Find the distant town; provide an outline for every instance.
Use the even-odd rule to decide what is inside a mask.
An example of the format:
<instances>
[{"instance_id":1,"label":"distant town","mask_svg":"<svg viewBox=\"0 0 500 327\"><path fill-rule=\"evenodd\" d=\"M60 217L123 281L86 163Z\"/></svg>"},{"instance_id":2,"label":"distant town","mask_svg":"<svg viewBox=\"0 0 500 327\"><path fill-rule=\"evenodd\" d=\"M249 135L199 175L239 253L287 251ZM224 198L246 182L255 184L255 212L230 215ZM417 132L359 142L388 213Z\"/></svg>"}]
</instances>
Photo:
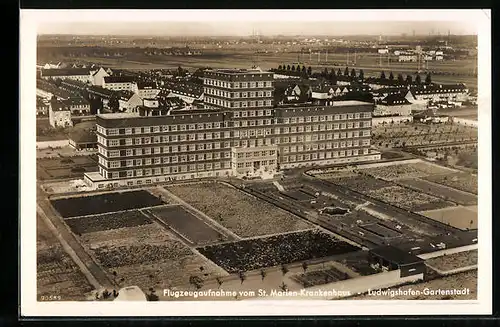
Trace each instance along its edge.
<instances>
[{"instance_id":1,"label":"distant town","mask_svg":"<svg viewBox=\"0 0 500 327\"><path fill-rule=\"evenodd\" d=\"M51 300L50 294L58 293L61 300L142 300L146 301L198 300L192 292L200 292L201 300L296 297L315 299L381 299L385 293L372 290L402 287L395 299L475 299L477 295L477 175L478 169L477 36L440 35L272 37L254 31L250 37L151 37L39 35L36 81L37 167L38 300ZM462 292L423 292L430 288L468 288ZM410 283L413 292L402 292ZM343 292L323 292L334 288Z\"/></svg>"}]
</instances>

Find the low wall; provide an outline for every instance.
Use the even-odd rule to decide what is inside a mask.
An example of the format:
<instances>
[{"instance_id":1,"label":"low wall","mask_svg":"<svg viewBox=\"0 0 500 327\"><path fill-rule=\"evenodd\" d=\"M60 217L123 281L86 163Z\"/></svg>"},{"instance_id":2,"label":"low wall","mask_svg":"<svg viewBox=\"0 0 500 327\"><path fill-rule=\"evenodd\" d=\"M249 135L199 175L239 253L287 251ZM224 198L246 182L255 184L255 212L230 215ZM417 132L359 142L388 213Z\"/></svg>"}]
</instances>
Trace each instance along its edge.
<instances>
[{"instance_id":1,"label":"low wall","mask_svg":"<svg viewBox=\"0 0 500 327\"><path fill-rule=\"evenodd\" d=\"M478 249L478 244L476 243L477 244L472 244L460 247L445 249L429 253L422 254L416 255L420 258L426 260L432 258L441 256L446 255L448 255L461 252L469 251Z\"/></svg>"},{"instance_id":2,"label":"low wall","mask_svg":"<svg viewBox=\"0 0 500 327\"><path fill-rule=\"evenodd\" d=\"M423 274L419 274L400 278L401 270L394 270L392 271L384 272L367 276L359 277L312 287L296 291L290 291L284 295L276 294L266 297L253 298L248 300L277 300L275 299L302 300L310 299L313 300L328 300L353 296L365 293L371 290L383 289L407 283L423 280Z\"/></svg>"},{"instance_id":3,"label":"low wall","mask_svg":"<svg viewBox=\"0 0 500 327\"><path fill-rule=\"evenodd\" d=\"M55 148L59 148L67 146L69 146L69 140L67 139L63 140L57 140L51 141L37 142L36 144L36 148L39 149Z\"/></svg>"}]
</instances>

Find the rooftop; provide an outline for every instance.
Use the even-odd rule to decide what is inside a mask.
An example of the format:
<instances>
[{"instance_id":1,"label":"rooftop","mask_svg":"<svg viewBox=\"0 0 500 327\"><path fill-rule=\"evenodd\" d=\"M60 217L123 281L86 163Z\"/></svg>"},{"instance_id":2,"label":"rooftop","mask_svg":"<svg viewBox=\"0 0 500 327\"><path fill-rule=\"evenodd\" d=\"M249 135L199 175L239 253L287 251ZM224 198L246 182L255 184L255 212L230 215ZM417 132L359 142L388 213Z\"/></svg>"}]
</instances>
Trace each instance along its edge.
<instances>
[{"instance_id":1,"label":"rooftop","mask_svg":"<svg viewBox=\"0 0 500 327\"><path fill-rule=\"evenodd\" d=\"M423 262L424 260L414 255L397 248L393 246L387 245L389 246L384 246L372 249L370 251L372 254L399 266L404 265L419 263Z\"/></svg>"},{"instance_id":2,"label":"rooftop","mask_svg":"<svg viewBox=\"0 0 500 327\"><path fill-rule=\"evenodd\" d=\"M206 72L212 72L226 74L240 74L257 73L261 73L274 74L274 73L261 70L260 68L253 68L251 69L219 69L209 70Z\"/></svg>"},{"instance_id":3,"label":"rooftop","mask_svg":"<svg viewBox=\"0 0 500 327\"><path fill-rule=\"evenodd\" d=\"M105 83L133 83L135 82L134 78L133 78L129 76L105 76L104 79Z\"/></svg>"},{"instance_id":4,"label":"rooftop","mask_svg":"<svg viewBox=\"0 0 500 327\"><path fill-rule=\"evenodd\" d=\"M365 102L354 100L345 100L343 101L329 101L325 107L339 107L350 106L369 105L373 105L373 104L369 102ZM318 105L309 103L296 103L290 104L292 103L285 103L287 104L279 105L280 108L309 107L318 107Z\"/></svg>"},{"instance_id":5,"label":"rooftop","mask_svg":"<svg viewBox=\"0 0 500 327\"><path fill-rule=\"evenodd\" d=\"M42 69L42 76L69 76L86 75L90 75L90 70L86 68L68 68L62 69L56 68L58 69Z\"/></svg>"},{"instance_id":6,"label":"rooftop","mask_svg":"<svg viewBox=\"0 0 500 327\"><path fill-rule=\"evenodd\" d=\"M99 114L96 116L105 119L117 119L136 118L140 118L139 114L135 112L134 113L128 112L126 113L109 113Z\"/></svg>"}]
</instances>

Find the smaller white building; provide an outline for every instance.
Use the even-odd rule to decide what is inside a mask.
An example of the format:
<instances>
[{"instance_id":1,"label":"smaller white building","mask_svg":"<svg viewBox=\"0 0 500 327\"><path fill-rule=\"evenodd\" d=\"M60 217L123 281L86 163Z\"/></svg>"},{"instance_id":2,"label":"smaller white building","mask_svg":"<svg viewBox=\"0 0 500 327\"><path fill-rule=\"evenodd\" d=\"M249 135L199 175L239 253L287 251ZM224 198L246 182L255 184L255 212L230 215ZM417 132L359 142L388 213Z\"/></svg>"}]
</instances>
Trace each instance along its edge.
<instances>
[{"instance_id":1,"label":"smaller white building","mask_svg":"<svg viewBox=\"0 0 500 327\"><path fill-rule=\"evenodd\" d=\"M73 126L71 118L71 110L68 104L58 100L50 101L49 108L49 122L52 127L57 128L61 127L64 128Z\"/></svg>"},{"instance_id":2,"label":"smaller white building","mask_svg":"<svg viewBox=\"0 0 500 327\"><path fill-rule=\"evenodd\" d=\"M110 90L117 91L130 91L136 93L138 93L138 89L137 84L133 78L125 76L105 76L103 79L103 83L102 87Z\"/></svg>"}]
</instances>

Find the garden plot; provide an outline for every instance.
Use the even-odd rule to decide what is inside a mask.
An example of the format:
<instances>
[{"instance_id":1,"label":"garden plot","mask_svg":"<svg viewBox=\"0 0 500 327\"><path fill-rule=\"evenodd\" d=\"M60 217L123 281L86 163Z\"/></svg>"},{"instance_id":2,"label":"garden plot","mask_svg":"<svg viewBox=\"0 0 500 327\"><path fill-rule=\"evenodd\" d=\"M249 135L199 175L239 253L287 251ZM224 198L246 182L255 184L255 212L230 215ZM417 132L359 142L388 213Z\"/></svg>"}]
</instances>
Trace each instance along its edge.
<instances>
[{"instance_id":1,"label":"garden plot","mask_svg":"<svg viewBox=\"0 0 500 327\"><path fill-rule=\"evenodd\" d=\"M364 193L369 192L373 190L377 190L386 187L390 187L396 185L388 181L380 180L369 176L359 175L355 176L338 178L332 179L327 179L332 183L350 188L359 192Z\"/></svg>"},{"instance_id":2,"label":"garden plot","mask_svg":"<svg viewBox=\"0 0 500 327\"><path fill-rule=\"evenodd\" d=\"M478 221L477 206L466 207L462 206L457 207L445 208L441 209L425 211L420 212L420 214L435 220L452 226L461 229L478 229Z\"/></svg>"},{"instance_id":3,"label":"garden plot","mask_svg":"<svg viewBox=\"0 0 500 327\"><path fill-rule=\"evenodd\" d=\"M166 188L167 190L175 194L194 207L207 215L236 234L242 237L251 237L310 229L312 225L289 213L266 202L253 197L233 188L220 183L200 183L191 185L178 185Z\"/></svg>"},{"instance_id":4,"label":"garden plot","mask_svg":"<svg viewBox=\"0 0 500 327\"><path fill-rule=\"evenodd\" d=\"M293 199L299 201L308 201L314 199L314 196L300 190L292 190L290 191L284 193L284 194Z\"/></svg>"},{"instance_id":5,"label":"garden plot","mask_svg":"<svg viewBox=\"0 0 500 327\"><path fill-rule=\"evenodd\" d=\"M199 252L227 271L231 273L242 271L249 271L261 268L286 264L317 258L325 257L342 254L358 250L358 248L346 242L340 241L329 235L316 230L279 235L263 238L252 239L235 242L209 246L198 248Z\"/></svg>"},{"instance_id":6,"label":"garden plot","mask_svg":"<svg viewBox=\"0 0 500 327\"><path fill-rule=\"evenodd\" d=\"M343 265L362 276L366 276L382 272L382 269L371 264L368 251L360 251L339 261Z\"/></svg>"},{"instance_id":7,"label":"garden plot","mask_svg":"<svg viewBox=\"0 0 500 327\"><path fill-rule=\"evenodd\" d=\"M303 273L293 277L294 280L301 284L304 288L321 285L348 279L351 277L346 273L342 272L335 268L331 267L331 268L324 270L320 270Z\"/></svg>"},{"instance_id":8,"label":"garden plot","mask_svg":"<svg viewBox=\"0 0 500 327\"><path fill-rule=\"evenodd\" d=\"M452 173L453 171L449 169L437 166L433 164L422 162L416 162L418 163L397 164L385 166L381 166L377 167L360 169L360 172L366 173L375 177L378 178L390 181L402 179L415 178L425 177L429 175L443 174Z\"/></svg>"},{"instance_id":9,"label":"garden plot","mask_svg":"<svg viewBox=\"0 0 500 327\"><path fill-rule=\"evenodd\" d=\"M82 234L121 228L132 227L144 225L152 223L150 219L141 213L140 211L135 210L133 211L127 211L108 214L70 218L65 219L65 223L69 226L73 233L80 235Z\"/></svg>"},{"instance_id":10,"label":"garden plot","mask_svg":"<svg viewBox=\"0 0 500 327\"><path fill-rule=\"evenodd\" d=\"M463 205L472 205L477 204L477 196L472 194L461 191L424 180L420 179L402 179L397 182L407 187L413 188L425 193L435 196Z\"/></svg>"},{"instance_id":11,"label":"garden plot","mask_svg":"<svg viewBox=\"0 0 500 327\"><path fill-rule=\"evenodd\" d=\"M186 238L195 244L200 245L221 241L225 241L228 238L215 230L200 219L190 213L180 206L171 206L169 207L162 207L150 209L147 210L167 225Z\"/></svg>"},{"instance_id":12,"label":"garden plot","mask_svg":"<svg viewBox=\"0 0 500 327\"><path fill-rule=\"evenodd\" d=\"M37 215L37 297L39 301L42 297L53 295L60 296L62 301L75 301L84 300L87 294L91 292L93 288L78 267L64 250L56 237L39 216Z\"/></svg>"},{"instance_id":13,"label":"garden plot","mask_svg":"<svg viewBox=\"0 0 500 327\"><path fill-rule=\"evenodd\" d=\"M477 265L478 261L478 251L473 249L472 251L468 251L451 254L433 258L426 260L426 264L427 264L432 268L434 268L444 272L450 271L455 269Z\"/></svg>"},{"instance_id":14,"label":"garden plot","mask_svg":"<svg viewBox=\"0 0 500 327\"><path fill-rule=\"evenodd\" d=\"M149 287L184 284L188 282L189 274L200 273L200 267L203 267L203 273L211 276L215 273L219 273L223 271L205 259L192 252L190 248L182 243L157 223L147 225L83 234L80 238L83 245L99 264L122 286L138 285L146 293Z\"/></svg>"},{"instance_id":15,"label":"garden plot","mask_svg":"<svg viewBox=\"0 0 500 327\"><path fill-rule=\"evenodd\" d=\"M437 183L457 189L463 191L475 194L478 194L478 182L477 175L467 173L463 173L459 172L459 173L430 176L423 179Z\"/></svg>"},{"instance_id":16,"label":"garden plot","mask_svg":"<svg viewBox=\"0 0 500 327\"><path fill-rule=\"evenodd\" d=\"M163 201L144 190L137 191L119 192L87 196L51 200L51 202L54 207L60 214L64 218L91 215L127 210L156 206L164 204Z\"/></svg>"},{"instance_id":17,"label":"garden plot","mask_svg":"<svg viewBox=\"0 0 500 327\"><path fill-rule=\"evenodd\" d=\"M413 212L431 210L454 206L454 204L433 196L423 193L411 190L410 189L398 186L391 186L368 192L367 195L379 200Z\"/></svg>"}]
</instances>

